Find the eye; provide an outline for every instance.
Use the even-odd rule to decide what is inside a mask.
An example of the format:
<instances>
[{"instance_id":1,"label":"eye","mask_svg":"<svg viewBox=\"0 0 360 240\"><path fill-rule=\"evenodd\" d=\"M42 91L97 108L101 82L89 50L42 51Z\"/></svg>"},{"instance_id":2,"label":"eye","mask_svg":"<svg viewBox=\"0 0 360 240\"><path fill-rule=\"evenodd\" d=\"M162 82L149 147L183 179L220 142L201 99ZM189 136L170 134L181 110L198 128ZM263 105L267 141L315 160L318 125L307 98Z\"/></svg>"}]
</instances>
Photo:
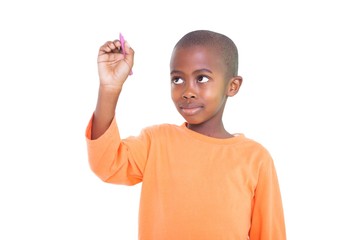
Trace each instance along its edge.
<instances>
[{"instance_id":1,"label":"eye","mask_svg":"<svg viewBox=\"0 0 360 240\"><path fill-rule=\"evenodd\" d=\"M172 82L177 85L181 84L185 81L184 80L178 77L176 77L172 79Z\"/></svg>"},{"instance_id":2,"label":"eye","mask_svg":"<svg viewBox=\"0 0 360 240\"><path fill-rule=\"evenodd\" d=\"M197 80L197 81L201 83L205 83L209 81L209 78L205 76L199 76Z\"/></svg>"}]
</instances>

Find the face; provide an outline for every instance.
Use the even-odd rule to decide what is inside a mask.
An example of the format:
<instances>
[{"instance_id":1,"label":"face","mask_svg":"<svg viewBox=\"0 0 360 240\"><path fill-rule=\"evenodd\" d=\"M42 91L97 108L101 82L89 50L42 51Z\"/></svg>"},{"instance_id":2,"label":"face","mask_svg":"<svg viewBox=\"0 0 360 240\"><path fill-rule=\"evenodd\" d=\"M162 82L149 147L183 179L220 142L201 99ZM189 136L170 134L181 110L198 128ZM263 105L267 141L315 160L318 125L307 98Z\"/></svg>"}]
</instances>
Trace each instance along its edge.
<instances>
[{"instance_id":1,"label":"face","mask_svg":"<svg viewBox=\"0 0 360 240\"><path fill-rule=\"evenodd\" d=\"M172 56L170 64L171 78L171 97L178 111L189 124L220 124L222 120L222 115L228 95L229 81L224 79L225 73L225 65L218 56L215 51L203 46L191 46L193 47L179 48L175 49Z\"/></svg>"}]
</instances>

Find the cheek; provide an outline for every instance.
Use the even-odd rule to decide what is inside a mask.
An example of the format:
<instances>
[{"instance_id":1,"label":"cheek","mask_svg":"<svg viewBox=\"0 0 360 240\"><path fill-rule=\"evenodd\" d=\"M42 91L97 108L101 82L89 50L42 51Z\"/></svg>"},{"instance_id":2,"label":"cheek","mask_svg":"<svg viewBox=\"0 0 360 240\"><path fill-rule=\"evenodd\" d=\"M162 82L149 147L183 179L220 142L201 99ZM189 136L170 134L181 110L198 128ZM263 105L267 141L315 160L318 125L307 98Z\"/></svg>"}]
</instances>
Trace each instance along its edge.
<instances>
[{"instance_id":1,"label":"cheek","mask_svg":"<svg viewBox=\"0 0 360 240\"><path fill-rule=\"evenodd\" d=\"M171 88L171 97L174 102L178 100L179 98L179 96L180 92L178 88L172 87Z\"/></svg>"},{"instance_id":2,"label":"cheek","mask_svg":"<svg viewBox=\"0 0 360 240\"><path fill-rule=\"evenodd\" d=\"M217 102L221 101L221 100L224 96L223 90L221 88L221 90L217 88L206 88L208 89L203 89L203 91L201 93L203 99L206 99L211 102Z\"/></svg>"}]
</instances>

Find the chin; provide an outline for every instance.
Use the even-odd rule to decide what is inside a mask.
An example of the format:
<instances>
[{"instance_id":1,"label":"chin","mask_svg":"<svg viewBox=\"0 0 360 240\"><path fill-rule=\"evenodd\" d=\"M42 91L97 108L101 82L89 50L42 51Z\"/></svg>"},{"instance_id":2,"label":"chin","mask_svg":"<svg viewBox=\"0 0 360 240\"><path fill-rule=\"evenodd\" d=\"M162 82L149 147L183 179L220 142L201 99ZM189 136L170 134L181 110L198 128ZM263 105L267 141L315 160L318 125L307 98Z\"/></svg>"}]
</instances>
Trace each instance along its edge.
<instances>
[{"instance_id":1,"label":"chin","mask_svg":"<svg viewBox=\"0 0 360 240\"><path fill-rule=\"evenodd\" d=\"M188 124L196 125L201 124L204 122L205 122L204 118L199 115L201 114L187 115L182 113L181 110L179 112L180 114L183 118Z\"/></svg>"},{"instance_id":2,"label":"chin","mask_svg":"<svg viewBox=\"0 0 360 240\"><path fill-rule=\"evenodd\" d=\"M194 125L198 125L204 122L204 121L197 119L191 118L187 116L185 118L183 115L183 117L188 124Z\"/></svg>"}]
</instances>

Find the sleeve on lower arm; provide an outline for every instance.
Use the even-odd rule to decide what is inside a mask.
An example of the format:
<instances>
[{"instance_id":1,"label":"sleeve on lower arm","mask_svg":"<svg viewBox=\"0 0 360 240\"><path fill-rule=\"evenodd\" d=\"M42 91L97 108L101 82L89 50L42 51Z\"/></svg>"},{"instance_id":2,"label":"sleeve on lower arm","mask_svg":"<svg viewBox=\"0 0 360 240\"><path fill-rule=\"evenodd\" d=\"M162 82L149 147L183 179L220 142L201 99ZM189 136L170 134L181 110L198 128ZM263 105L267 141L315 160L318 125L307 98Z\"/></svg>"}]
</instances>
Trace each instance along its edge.
<instances>
[{"instance_id":1,"label":"sleeve on lower arm","mask_svg":"<svg viewBox=\"0 0 360 240\"><path fill-rule=\"evenodd\" d=\"M142 170L131 155L127 145L121 140L118 128L116 123L116 119L114 118L109 127L104 134L95 140L91 140L91 131L93 118L92 117L86 129L86 139L88 154L88 159L91 170L103 181L111 183L129 185L133 185L142 181Z\"/></svg>"},{"instance_id":2,"label":"sleeve on lower arm","mask_svg":"<svg viewBox=\"0 0 360 240\"><path fill-rule=\"evenodd\" d=\"M286 238L285 226L282 202L278 180L274 164L271 158L260 167L258 182L253 200L252 209L252 219L250 233L250 240L285 240Z\"/></svg>"}]
</instances>

